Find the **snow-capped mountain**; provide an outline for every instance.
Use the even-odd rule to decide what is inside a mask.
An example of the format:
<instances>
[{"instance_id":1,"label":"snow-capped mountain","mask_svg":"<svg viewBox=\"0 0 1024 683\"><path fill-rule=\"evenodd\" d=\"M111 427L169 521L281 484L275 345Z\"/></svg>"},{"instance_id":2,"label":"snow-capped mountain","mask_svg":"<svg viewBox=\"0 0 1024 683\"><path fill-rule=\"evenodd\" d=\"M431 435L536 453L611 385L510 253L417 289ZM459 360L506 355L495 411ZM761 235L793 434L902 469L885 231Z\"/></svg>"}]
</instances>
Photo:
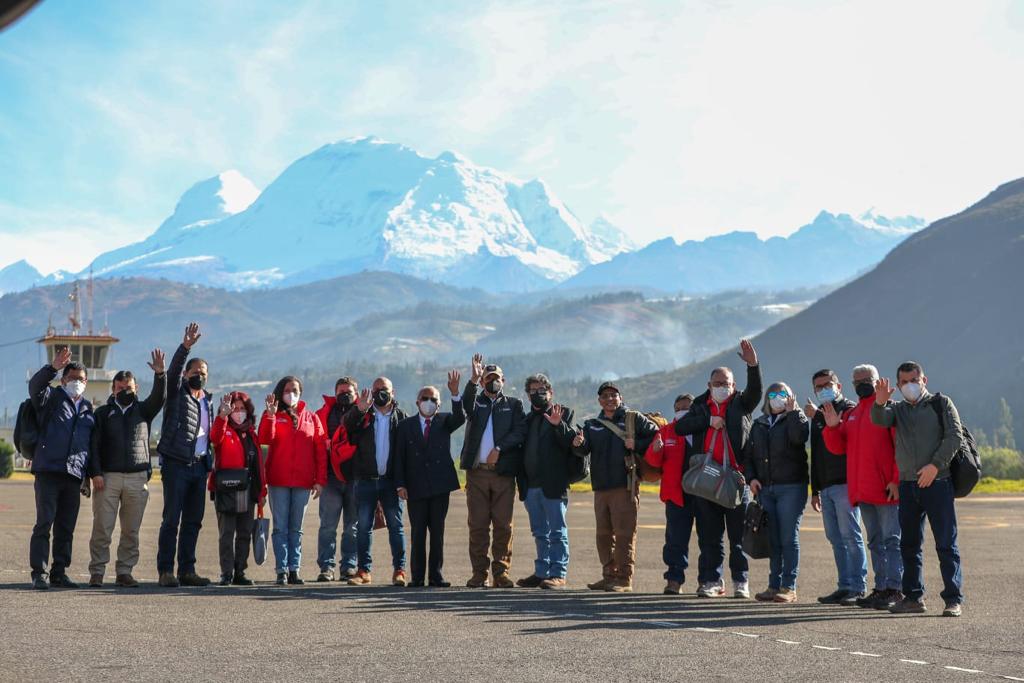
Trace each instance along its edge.
<instances>
[{"instance_id":1,"label":"snow-capped mountain","mask_svg":"<svg viewBox=\"0 0 1024 683\"><path fill-rule=\"evenodd\" d=\"M100 255L91 266L98 277L134 275L203 283L233 289L303 283L365 270L386 270L437 280L471 278L466 284L492 290L526 291L560 282L590 265L606 260L626 248L591 236L583 224L540 180L520 181L449 152L430 159L407 147L373 138L358 138L327 145L293 163L261 193L237 172L228 172L195 185L181 198L172 216L144 241Z\"/></svg>"}]
</instances>

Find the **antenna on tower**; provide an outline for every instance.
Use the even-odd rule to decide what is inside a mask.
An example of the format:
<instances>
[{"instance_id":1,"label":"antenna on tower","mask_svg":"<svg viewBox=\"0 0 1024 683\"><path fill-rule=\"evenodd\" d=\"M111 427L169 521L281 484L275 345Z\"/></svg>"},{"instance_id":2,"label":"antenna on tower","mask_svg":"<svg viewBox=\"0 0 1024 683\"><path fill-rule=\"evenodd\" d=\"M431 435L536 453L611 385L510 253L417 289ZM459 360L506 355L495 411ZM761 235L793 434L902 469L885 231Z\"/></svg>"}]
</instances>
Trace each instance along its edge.
<instances>
[{"instance_id":1,"label":"antenna on tower","mask_svg":"<svg viewBox=\"0 0 1024 683\"><path fill-rule=\"evenodd\" d=\"M93 326L94 304L93 269L90 264L88 281L87 282L87 306L88 316L87 327L89 336L93 336L94 332Z\"/></svg>"},{"instance_id":2,"label":"antenna on tower","mask_svg":"<svg viewBox=\"0 0 1024 683\"><path fill-rule=\"evenodd\" d=\"M82 317L80 295L79 284L76 280L70 293L69 298L73 303L72 313L68 317L71 327L71 335L77 335L81 328L81 321Z\"/></svg>"}]
</instances>

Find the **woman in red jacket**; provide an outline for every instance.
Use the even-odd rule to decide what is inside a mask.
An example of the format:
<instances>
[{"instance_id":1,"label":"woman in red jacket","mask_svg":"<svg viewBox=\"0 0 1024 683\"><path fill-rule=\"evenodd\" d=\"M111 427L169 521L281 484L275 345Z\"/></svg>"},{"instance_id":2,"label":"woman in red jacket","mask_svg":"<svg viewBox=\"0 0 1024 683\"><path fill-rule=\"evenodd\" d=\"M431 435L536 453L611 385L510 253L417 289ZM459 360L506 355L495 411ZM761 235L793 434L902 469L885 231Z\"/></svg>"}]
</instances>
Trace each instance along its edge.
<instances>
[{"instance_id":1,"label":"woman in red jacket","mask_svg":"<svg viewBox=\"0 0 1024 683\"><path fill-rule=\"evenodd\" d=\"M266 468L273 522L272 543L274 550L278 585L304 583L299 574L301 554L302 524L311 493L314 499L318 497L326 480L327 452L327 436L320 420L300 399L303 386L297 377L287 376L278 382L273 393L266 397L266 408L259 427L259 443L269 446Z\"/></svg>"},{"instance_id":2,"label":"woman in red jacket","mask_svg":"<svg viewBox=\"0 0 1024 683\"><path fill-rule=\"evenodd\" d=\"M219 551L221 570L221 585L250 586L253 582L245 576L249 554L255 507L264 503L267 492L263 471L260 448L255 429L255 409L248 395L243 392L233 392L223 397L216 417L211 428L210 440L214 450L214 468L209 477L208 488L215 503L219 532Z\"/></svg>"}]
</instances>

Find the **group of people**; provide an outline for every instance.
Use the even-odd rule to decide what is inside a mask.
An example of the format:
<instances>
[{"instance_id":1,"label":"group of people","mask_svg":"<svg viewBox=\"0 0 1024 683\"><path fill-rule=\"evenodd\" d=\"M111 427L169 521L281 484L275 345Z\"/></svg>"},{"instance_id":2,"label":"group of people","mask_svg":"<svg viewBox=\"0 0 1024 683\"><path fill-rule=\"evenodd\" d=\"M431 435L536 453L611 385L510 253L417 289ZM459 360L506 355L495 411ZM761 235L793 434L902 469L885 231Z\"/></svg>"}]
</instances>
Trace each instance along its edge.
<instances>
[{"instance_id":1,"label":"group of people","mask_svg":"<svg viewBox=\"0 0 1024 683\"><path fill-rule=\"evenodd\" d=\"M659 478L666 523L664 551L666 594L682 593L693 528L698 540L697 596L725 596L726 538L733 597L750 599L749 564L742 548L746 503L756 498L767 513L771 551L766 589L753 596L763 602L796 602L800 525L809 494L834 551L838 587L818 602L910 613L924 612L922 536L926 517L932 526L943 582L944 615L960 616L963 593L950 462L960 446L960 417L948 397L930 393L922 367L912 361L899 365L895 387L870 364L854 367L851 379L857 400L846 399L837 373L826 369L812 374L815 399L800 407L790 385L777 381L764 390L757 352L743 339L738 354L746 366L746 386L738 390L731 368L715 368L703 393L677 396L671 421L628 409L614 381L598 386L599 414L577 425L572 410L557 403L550 379L538 372L523 383L528 404L506 393L503 369L475 354L465 386L457 369L448 373L449 412L437 386L420 388L412 415L399 408L390 379L379 377L361 391L355 378L341 377L316 412L306 404L300 378L285 376L265 398L262 416L247 393L233 390L216 403L206 388L209 366L190 352L202 336L198 324L190 323L167 368L161 350L152 351L153 384L147 399L139 400L135 375L123 370L114 375L106 404L94 409L85 397L87 372L64 348L29 380L40 436L32 458L37 512L29 551L34 588L76 587L67 575L81 492L92 493L94 520L90 543L89 586L103 586L115 520L121 519L114 583L132 588L151 473L150 429L161 409L163 423L157 447L164 497L157 558L160 587L205 586L211 581L196 573L196 546L209 495L215 504L219 533L220 585L251 585L247 569L254 526L269 499L277 584L301 584L302 526L310 499L319 499L318 580L372 584L372 530L386 525L391 551L393 585L444 587L444 531L451 493L460 489L450 437L467 426L458 464L464 469L471 569L467 587L565 588L570 551L566 516L570 485L590 473L601 576L587 588L620 593L633 591L641 478ZM682 477L696 454L742 474L744 503L732 509L684 492ZM516 581L511 577L513 516L516 494L525 505L536 547L533 573ZM404 522L406 506L412 532L407 568ZM867 593L867 552L875 574L873 590Z\"/></svg>"}]
</instances>

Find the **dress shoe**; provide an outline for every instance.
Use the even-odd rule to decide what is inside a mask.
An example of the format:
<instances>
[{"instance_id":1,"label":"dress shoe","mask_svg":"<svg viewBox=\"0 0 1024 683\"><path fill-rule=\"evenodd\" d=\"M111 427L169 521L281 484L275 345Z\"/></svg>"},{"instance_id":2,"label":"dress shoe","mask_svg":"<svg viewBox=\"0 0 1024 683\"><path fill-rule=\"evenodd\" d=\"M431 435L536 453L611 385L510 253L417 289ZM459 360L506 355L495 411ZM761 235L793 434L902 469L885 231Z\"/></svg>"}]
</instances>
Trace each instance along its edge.
<instances>
[{"instance_id":1,"label":"dress shoe","mask_svg":"<svg viewBox=\"0 0 1024 683\"><path fill-rule=\"evenodd\" d=\"M140 587L138 581L134 579L132 575L130 573L126 574L116 574L115 585L119 587L136 588Z\"/></svg>"},{"instance_id":2,"label":"dress shoe","mask_svg":"<svg viewBox=\"0 0 1024 683\"><path fill-rule=\"evenodd\" d=\"M209 578L199 576L199 575L194 572L189 572L183 574L178 577L181 586L196 587L202 587L209 586L211 582Z\"/></svg>"}]
</instances>

